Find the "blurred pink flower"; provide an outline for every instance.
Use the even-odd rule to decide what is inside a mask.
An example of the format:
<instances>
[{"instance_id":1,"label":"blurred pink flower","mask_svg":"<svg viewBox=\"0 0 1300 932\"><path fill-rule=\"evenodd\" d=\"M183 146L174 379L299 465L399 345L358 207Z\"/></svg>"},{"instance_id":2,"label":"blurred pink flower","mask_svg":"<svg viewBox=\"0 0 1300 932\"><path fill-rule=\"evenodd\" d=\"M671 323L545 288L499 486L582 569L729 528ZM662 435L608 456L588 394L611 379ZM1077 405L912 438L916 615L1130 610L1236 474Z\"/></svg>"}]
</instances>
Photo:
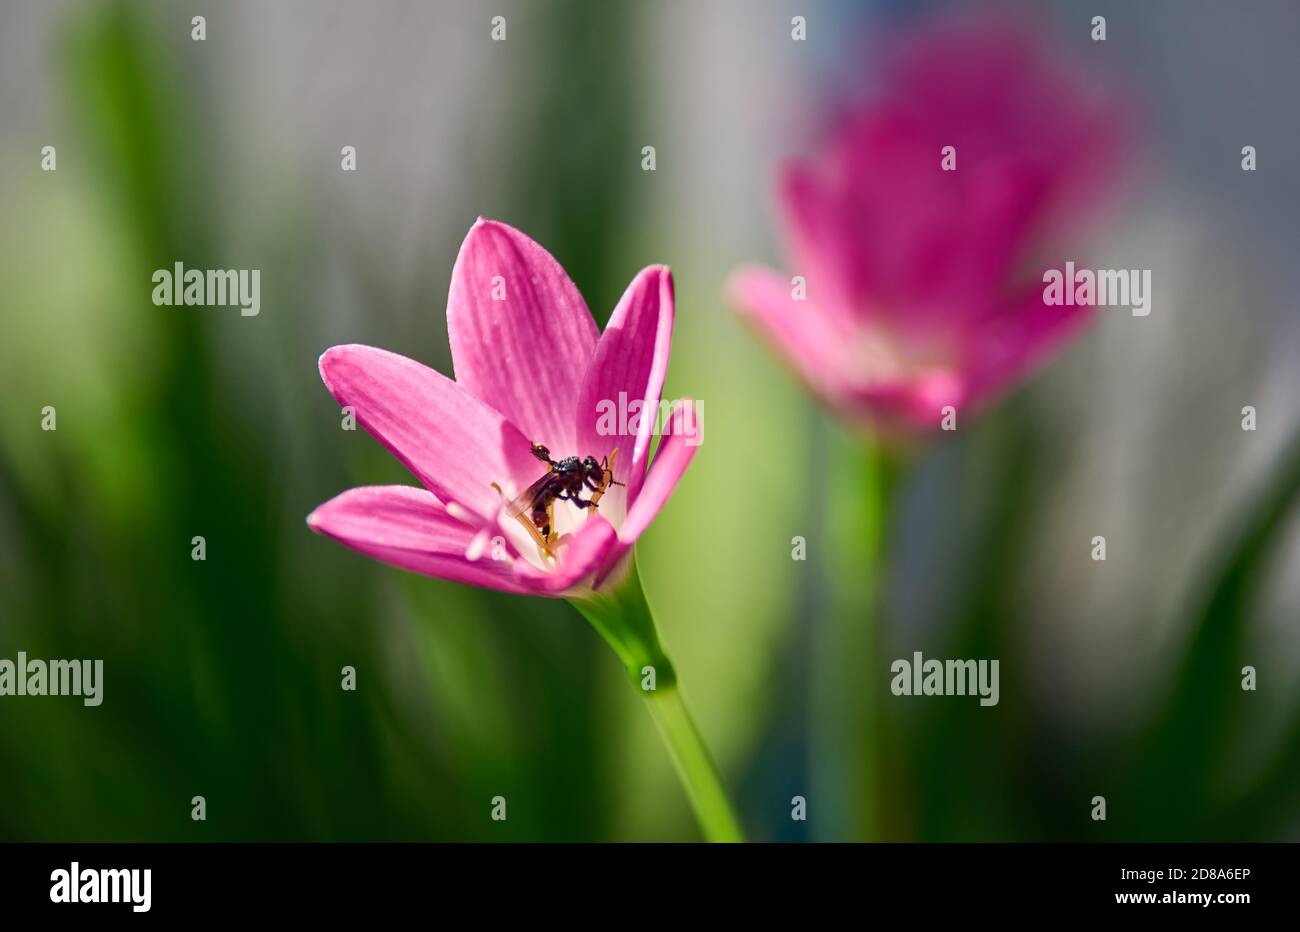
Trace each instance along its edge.
<instances>
[{"instance_id":1,"label":"blurred pink flower","mask_svg":"<svg viewBox=\"0 0 1300 932\"><path fill-rule=\"evenodd\" d=\"M1092 316L1090 307L1046 306L1042 299L1042 247L1048 234L1072 223L1114 176L1127 125L1126 110L1114 96L1097 94L1027 32L1015 26L957 21L929 25L900 41L881 69L876 98L845 113L814 158L786 166L779 182L793 274L749 266L734 274L728 291L739 310L827 404L849 419L891 426L937 427L943 405L976 406L1022 378ZM956 171L941 170L942 149L955 147ZM796 301L793 275L804 277L806 297Z\"/></svg>"},{"instance_id":2,"label":"blurred pink flower","mask_svg":"<svg viewBox=\"0 0 1300 932\"><path fill-rule=\"evenodd\" d=\"M667 267L650 266L634 277L601 335L576 287L556 260L539 245L508 225L480 219L468 233L453 270L447 314L455 381L404 356L362 345L335 346L322 355L319 366L325 384L340 405L353 407L358 422L405 465L425 487L387 486L352 488L320 506L307 518L310 528L364 554L413 572L502 591L569 597L605 582L668 498L695 453L695 441L679 433L665 434L648 475L646 470L655 416L625 420L626 436L601 427L597 406L623 393L657 412L669 356L674 306L672 278ZM519 521L507 514L494 482L512 497L549 469L530 452L533 441L547 446L555 458L592 455L599 461L618 447L614 478L626 485L610 487L592 515L569 502L555 503L556 533L569 535L547 559Z\"/></svg>"}]
</instances>

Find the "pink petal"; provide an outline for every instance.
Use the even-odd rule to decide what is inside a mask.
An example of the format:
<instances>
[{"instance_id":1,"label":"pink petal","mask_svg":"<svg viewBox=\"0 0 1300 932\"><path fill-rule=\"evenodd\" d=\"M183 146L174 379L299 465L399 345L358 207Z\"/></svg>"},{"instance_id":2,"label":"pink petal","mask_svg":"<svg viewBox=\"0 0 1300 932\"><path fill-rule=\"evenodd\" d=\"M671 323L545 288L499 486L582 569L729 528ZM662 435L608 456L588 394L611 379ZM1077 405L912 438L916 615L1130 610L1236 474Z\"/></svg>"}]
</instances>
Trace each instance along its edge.
<instances>
[{"instance_id":1,"label":"pink petal","mask_svg":"<svg viewBox=\"0 0 1300 932\"><path fill-rule=\"evenodd\" d=\"M1012 386L1024 380L1055 351L1095 316L1095 307L1054 307L1044 304L1041 290L1033 285L966 334L961 345L961 364L952 370L936 369L864 386L853 393L846 406L861 418L869 413L877 423L889 427L939 428L945 406L952 405L963 418L989 405Z\"/></svg>"},{"instance_id":2,"label":"pink petal","mask_svg":"<svg viewBox=\"0 0 1300 932\"><path fill-rule=\"evenodd\" d=\"M356 344L332 347L320 358L320 370L326 386L340 405L353 407L358 422L405 465L442 502L454 502L487 519L499 508L499 497L490 484L514 482L538 473L540 465L529 453L529 442L511 423L452 380L413 360L376 348Z\"/></svg>"},{"instance_id":3,"label":"pink petal","mask_svg":"<svg viewBox=\"0 0 1300 932\"><path fill-rule=\"evenodd\" d=\"M984 401L1001 392L1011 383L1024 379L1097 315L1094 306L1055 306L1045 304L1041 287L1034 284L1011 302L1011 309L991 320L972 337L968 351L968 368L975 400Z\"/></svg>"},{"instance_id":4,"label":"pink petal","mask_svg":"<svg viewBox=\"0 0 1300 932\"><path fill-rule=\"evenodd\" d=\"M860 229L869 219L844 202L839 191L833 189L814 165L792 162L783 168L779 181L779 195L785 219L789 250L796 263L793 273L805 278L810 299L825 313L836 315L849 322L865 312L862 280L871 273L860 246Z\"/></svg>"},{"instance_id":5,"label":"pink petal","mask_svg":"<svg viewBox=\"0 0 1300 932\"><path fill-rule=\"evenodd\" d=\"M864 358L851 356L849 348L861 338L853 326L846 326L812 302L797 302L791 298L789 281L778 273L762 268L746 268L734 274L729 287L733 302L803 382L828 404L853 422L872 418L889 426L939 427L943 405L952 404L960 408L968 396L965 375L944 368L901 376L870 370Z\"/></svg>"},{"instance_id":6,"label":"pink petal","mask_svg":"<svg viewBox=\"0 0 1300 932\"><path fill-rule=\"evenodd\" d=\"M489 555L471 561L466 555L478 530L453 518L433 494L423 489L403 486L375 486L351 489L322 504L306 520L312 530L338 541L358 552L406 570L456 582L509 592L523 593L530 590L518 582L512 569L513 560L492 559Z\"/></svg>"},{"instance_id":7,"label":"pink petal","mask_svg":"<svg viewBox=\"0 0 1300 932\"><path fill-rule=\"evenodd\" d=\"M916 429L926 430L939 428L943 422L945 406L952 405L960 417L967 413L970 385L964 375L948 370L937 370L898 379L882 381L859 389L844 404L844 411L852 420L869 421L886 432Z\"/></svg>"},{"instance_id":8,"label":"pink petal","mask_svg":"<svg viewBox=\"0 0 1300 932\"><path fill-rule=\"evenodd\" d=\"M729 281L728 290L732 302L740 313L772 347L802 381L829 403L838 405L862 374L853 371L846 358L846 349L853 340L852 329L842 324L813 301L797 301L793 299L791 279L767 268L747 267L736 272Z\"/></svg>"},{"instance_id":9,"label":"pink petal","mask_svg":"<svg viewBox=\"0 0 1300 932\"><path fill-rule=\"evenodd\" d=\"M548 445L557 456L576 453L573 417L584 375L595 351L598 331L583 299L559 263L537 243L506 224L480 219L470 230L463 243L453 271L448 304L448 330L456 380L471 393L503 414L532 440Z\"/></svg>"},{"instance_id":10,"label":"pink petal","mask_svg":"<svg viewBox=\"0 0 1300 932\"><path fill-rule=\"evenodd\" d=\"M658 420L658 408L669 359L674 313L674 291L671 273L665 266L651 266L641 271L626 289L600 338L584 381L577 410L578 455L602 458L617 447L621 452L616 464L616 478L628 483L627 497L631 500L642 483L651 440Z\"/></svg>"},{"instance_id":11,"label":"pink petal","mask_svg":"<svg viewBox=\"0 0 1300 932\"><path fill-rule=\"evenodd\" d=\"M544 571L522 559L515 561L515 572L520 584L538 595L558 595L603 571L621 551L617 534L607 520L597 514L589 519L563 543L559 552L559 565L552 571Z\"/></svg>"},{"instance_id":12,"label":"pink petal","mask_svg":"<svg viewBox=\"0 0 1300 932\"><path fill-rule=\"evenodd\" d=\"M665 432L643 486L632 502L619 533L620 542L629 547L648 526L668 499L697 451L701 438L698 433L692 436L678 432ZM673 410L686 416L681 422L676 413L673 418L672 424L695 423L693 407L689 401L678 401Z\"/></svg>"}]
</instances>

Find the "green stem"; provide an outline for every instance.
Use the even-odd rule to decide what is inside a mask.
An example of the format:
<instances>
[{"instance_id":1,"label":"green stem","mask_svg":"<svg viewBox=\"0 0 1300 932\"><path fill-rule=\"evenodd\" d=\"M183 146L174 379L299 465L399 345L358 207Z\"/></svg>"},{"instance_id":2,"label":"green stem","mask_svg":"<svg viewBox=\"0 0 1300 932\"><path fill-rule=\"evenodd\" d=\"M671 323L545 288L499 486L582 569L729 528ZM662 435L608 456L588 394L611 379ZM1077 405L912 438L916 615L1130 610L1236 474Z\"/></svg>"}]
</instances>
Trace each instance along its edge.
<instances>
[{"instance_id":1,"label":"green stem","mask_svg":"<svg viewBox=\"0 0 1300 932\"><path fill-rule=\"evenodd\" d=\"M862 558L872 564L868 598L870 656L879 686L872 696L867 711L870 718L867 751L872 757L870 768L872 777L865 787L869 794L866 800L871 837L884 841L896 840L900 834L900 816L897 747L898 734L891 711L896 708L888 691L890 665L886 605L888 594L890 532L906 467L905 454L873 439L867 453L868 461L862 478L860 516L863 525Z\"/></svg>"},{"instance_id":2,"label":"green stem","mask_svg":"<svg viewBox=\"0 0 1300 932\"><path fill-rule=\"evenodd\" d=\"M688 710L678 686L644 693L648 708L673 759L677 771L705 838L712 842L740 842L746 839L723 785L721 777Z\"/></svg>"},{"instance_id":3,"label":"green stem","mask_svg":"<svg viewBox=\"0 0 1300 932\"><path fill-rule=\"evenodd\" d=\"M824 570L829 603L814 636L811 723L814 789L823 800L824 815L816 822L816 835L822 840L881 840L891 808L884 764L888 742L883 714L888 682L882 614L885 588L887 532L903 462L899 453L871 440L863 447L860 437L834 432L827 457L831 463L825 533L830 544Z\"/></svg>"},{"instance_id":4,"label":"green stem","mask_svg":"<svg viewBox=\"0 0 1300 932\"><path fill-rule=\"evenodd\" d=\"M717 768L684 701L674 668L659 642L653 616L646 601L633 558L629 556L624 578L598 591L591 591L570 600L615 652L645 703L668 749L705 839L714 842L741 842L745 838Z\"/></svg>"}]
</instances>

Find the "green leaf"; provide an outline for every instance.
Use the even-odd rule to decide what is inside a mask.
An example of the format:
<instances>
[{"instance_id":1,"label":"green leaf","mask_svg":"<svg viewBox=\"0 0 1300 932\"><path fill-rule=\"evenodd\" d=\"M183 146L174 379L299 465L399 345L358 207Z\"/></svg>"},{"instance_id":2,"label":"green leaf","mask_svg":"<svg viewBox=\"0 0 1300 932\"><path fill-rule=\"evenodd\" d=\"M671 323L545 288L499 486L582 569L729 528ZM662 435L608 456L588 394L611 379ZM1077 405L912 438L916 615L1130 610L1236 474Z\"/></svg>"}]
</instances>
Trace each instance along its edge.
<instances>
[{"instance_id":1,"label":"green leaf","mask_svg":"<svg viewBox=\"0 0 1300 932\"><path fill-rule=\"evenodd\" d=\"M1189 836L1205 823L1198 814L1222 809L1219 767L1226 757L1234 725L1244 714L1241 670L1246 660L1242 649L1245 627L1300 491L1300 437L1297 433L1268 483L1255 495L1229 544L1204 575L1209 581L1188 615L1194 619L1187 651L1163 709L1137 751L1145 765L1138 778L1135 818L1143 836L1172 840Z\"/></svg>"}]
</instances>

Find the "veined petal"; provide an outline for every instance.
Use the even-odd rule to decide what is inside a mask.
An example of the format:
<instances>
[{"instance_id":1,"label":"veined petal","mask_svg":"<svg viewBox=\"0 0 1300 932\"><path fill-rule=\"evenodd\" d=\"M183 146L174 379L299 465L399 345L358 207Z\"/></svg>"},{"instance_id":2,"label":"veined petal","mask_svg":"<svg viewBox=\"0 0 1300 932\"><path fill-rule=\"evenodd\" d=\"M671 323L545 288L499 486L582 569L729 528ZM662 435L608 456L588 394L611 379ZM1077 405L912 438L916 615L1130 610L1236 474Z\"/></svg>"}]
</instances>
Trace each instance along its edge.
<instances>
[{"instance_id":1,"label":"veined petal","mask_svg":"<svg viewBox=\"0 0 1300 932\"><path fill-rule=\"evenodd\" d=\"M500 560L485 556L471 560L468 554L479 530L452 517L433 494L423 489L403 486L374 486L350 489L318 507L306 520L311 529L368 556L415 573L503 591L521 593L531 591L516 580L512 560Z\"/></svg>"},{"instance_id":2,"label":"veined petal","mask_svg":"<svg viewBox=\"0 0 1300 932\"><path fill-rule=\"evenodd\" d=\"M596 348L598 330L578 290L558 262L536 242L506 224L480 219L470 230L463 243L453 271L447 309L450 346L457 381L477 397L503 414L532 440L569 455L576 451L573 418L583 378Z\"/></svg>"},{"instance_id":3,"label":"veined petal","mask_svg":"<svg viewBox=\"0 0 1300 932\"><path fill-rule=\"evenodd\" d=\"M616 478L627 483L628 501L634 497L643 480L651 440L658 421L659 404L669 360L674 313L674 291L671 273L665 266L651 266L641 271L626 289L600 338L584 380L577 409L578 455L607 456L615 447L621 451L616 464Z\"/></svg>"},{"instance_id":4,"label":"veined petal","mask_svg":"<svg viewBox=\"0 0 1300 932\"><path fill-rule=\"evenodd\" d=\"M673 431L664 434L642 487L631 503L619 534L620 542L630 546L648 526L671 495L679 480L693 458L701 440L699 433ZM691 402L685 400L675 403L672 424L698 424Z\"/></svg>"},{"instance_id":5,"label":"veined petal","mask_svg":"<svg viewBox=\"0 0 1300 932\"><path fill-rule=\"evenodd\" d=\"M520 584L536 594L558 595L602 571L620 553L618 536L609 522L597 514L589 519L565 541L559 552L559 565L552 571L542 570L521 558L515 562L515 573Z\"/></svg>"},{"instance_id":6,"label":"veined petal","mask_svg":"<svg viewBox=\"0 0 1300 932\"><path fill-rule=\"evenodd\" d=\"M409 358L371 347L354 344L332 347L319 360L324 383L340 405L353 407L358 423L388 449L443 503L457 503L484 518L492 517L501 502L491 483L503 484L536 474L539 463L529 453L529 442L506 418L447 377Z\"/></svg>"}]
</instances>

